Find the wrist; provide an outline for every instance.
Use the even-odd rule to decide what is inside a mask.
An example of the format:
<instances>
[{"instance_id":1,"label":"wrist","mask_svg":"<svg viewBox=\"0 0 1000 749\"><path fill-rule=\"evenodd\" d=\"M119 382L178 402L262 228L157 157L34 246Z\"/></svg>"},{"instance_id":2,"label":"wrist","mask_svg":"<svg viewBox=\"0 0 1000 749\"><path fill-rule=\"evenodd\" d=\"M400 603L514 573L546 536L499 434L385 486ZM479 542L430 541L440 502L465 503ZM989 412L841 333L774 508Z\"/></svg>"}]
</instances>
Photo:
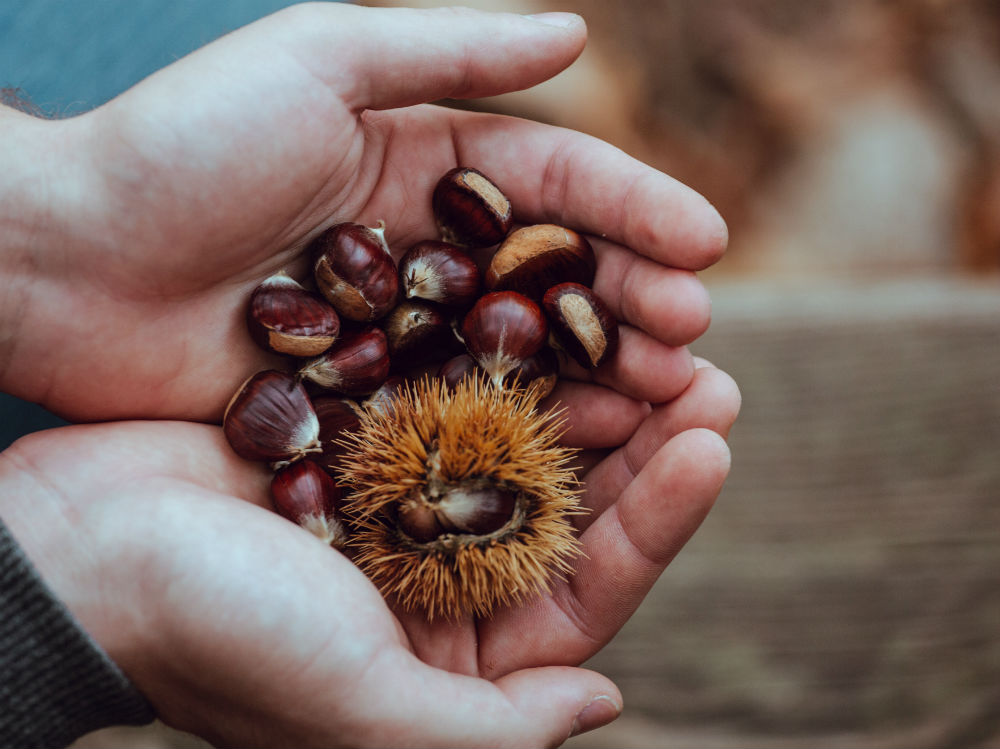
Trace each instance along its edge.
<instances>
[{"instance_id":1,"label":"wrist","mask_svg":"<svg viewBox=\"0 0 1000 749\"><path fill-rule=\"evenodd\" d=\"M122 611L144 611L142 606L128 607L120 605L125 601L134 603L140 600L127 575L117 574L117 558L129 552L120 539L105 539L102 518L107 512L98 502L83 500L76 502L67 492L69 481L80 481L84 477L61 476L56 462L73 460L66 447L61 446L59 437L71 430L91 429L87 427L69 427L33 434L20 440L0 454L0 520L15 539L40 579L72 615L80 626L117 664L128 664L134 652L140 650L141 625L120 616Z\"/></svg>"}]
</instances>

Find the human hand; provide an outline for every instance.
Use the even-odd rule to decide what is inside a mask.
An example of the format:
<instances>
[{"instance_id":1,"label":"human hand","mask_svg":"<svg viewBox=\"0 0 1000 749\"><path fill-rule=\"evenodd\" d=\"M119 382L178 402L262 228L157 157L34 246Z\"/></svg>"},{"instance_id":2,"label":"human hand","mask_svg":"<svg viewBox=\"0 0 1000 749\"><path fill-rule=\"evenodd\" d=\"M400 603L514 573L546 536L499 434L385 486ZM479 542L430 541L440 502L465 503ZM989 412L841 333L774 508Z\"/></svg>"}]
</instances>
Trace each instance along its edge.
<instances>
[{"instance_id":1,"label":"human hand","mask_svg":"<svg viewBox=\"0 0 1000 749\"><path fill-rule=\"evenodd\" d=\"M280 267L303 276L302 249L319 231L339 221L389 222L388 238L398 254L415 241L435 236L428 198L435 178L459 163L481 168L508 192L520 221L561 223L599 237L596 288L625 324L620 355L593 378L603 387L587 392L591 413L612 412L618 395L640 402L666 402L687 387L694 372L684 347L708 326L708 299L692 272L716 262L725 246L725 226L707 202L683 186L593 138L530 122L416 104L444 97L479 97L527 87L555 74L577 56L586 40L583 23L570 15L562 28L519 16L452 9L425 11L310 4L292 8L238 31L164 69L105 106L70 120L47 122L2 111L9 164L2 204L14 211L0 267L10 279L0 296L0 387L74 420L144 417L215 420L240 381L275 361L253 346L243 328L243 314L251 288ZM571 405L580 389L565 388L562 394Z\"/></svg>"},{"instance_id":2,"label":"human hand","mask_svg":"<svg viewBox=\"0 0 1000 749\"><path fill-rule=\"evenodd\" d=\"M24 437L0 456L0 515L55 593L149 699L164 722L222 745L369 746L407 745L534 746L559 744L574 730L589 730L614 718L622 703L617 688L602 676L576 667L615 632L712 504L729 465L723 437L735 415L735 389L721 372L705 365L680 397L649 414L625 446L589 472L586 502L593 511L581 538L587 557L571 580L557 583L552 593L486 620L429 623L412 614L395 618L375 589L344 556L267 510L268 471L234 457L217 427L177 422L137 422L66 427Z\"/></svg>"}]
</instances>

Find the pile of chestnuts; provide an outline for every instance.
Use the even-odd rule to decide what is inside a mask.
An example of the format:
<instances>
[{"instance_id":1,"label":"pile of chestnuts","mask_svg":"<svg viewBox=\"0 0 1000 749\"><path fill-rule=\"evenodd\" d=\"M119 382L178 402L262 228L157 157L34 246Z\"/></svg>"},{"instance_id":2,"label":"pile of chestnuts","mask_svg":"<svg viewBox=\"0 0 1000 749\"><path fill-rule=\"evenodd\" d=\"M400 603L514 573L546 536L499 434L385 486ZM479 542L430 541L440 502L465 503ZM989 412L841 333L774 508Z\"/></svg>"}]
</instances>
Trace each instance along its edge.
<instances>
[{"instance_id":1,"label":"pile of chestnuts","mask_svg":"<svg viewBox=\"0 0 1000 749\"><path fill-rule=\"evenodd\" d=\"M338 474L345 447L343 436L356 430L366 411L389 411L399 393L421 378L439 378L450 391L469 378L480 378L482 387L532 389L537 399L551 392L558 378L561 357L568 356L587 369L600 366L614 354L618 343L618 324L607 306L592 290L596 267L595 253L587 239L571 229L549 224L513 228L512 203L490 178L473 168L461 167L448 171L437 183L430 201L441 238L416 242L395 263L385 238L385 228L343 222L324 231L308 246L313 272L303 284L281 272L265 280L251 293L246 320L252 339L265 350L288 357L289 371L268 370L255 374L240 387L225 411L224 432L235 453L246 459L272 464L272 494L276 510L340 549L350 548L349 520L342 512L350 490ZM493 543L516 503L493 485L471 499L468 486L450 498L456 510L420 517L398 512L400 536L422 548L435 540L432 536L469 534Z\"/></svg>"}]
</instances>

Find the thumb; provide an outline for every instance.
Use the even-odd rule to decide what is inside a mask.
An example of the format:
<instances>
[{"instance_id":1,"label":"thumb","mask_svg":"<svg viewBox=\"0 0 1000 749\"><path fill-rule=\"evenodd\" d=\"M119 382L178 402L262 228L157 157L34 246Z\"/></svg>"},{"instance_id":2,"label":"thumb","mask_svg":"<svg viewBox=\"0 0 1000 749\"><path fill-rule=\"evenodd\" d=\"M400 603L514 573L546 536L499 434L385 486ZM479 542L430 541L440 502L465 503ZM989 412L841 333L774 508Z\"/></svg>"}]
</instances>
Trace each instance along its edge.
<instances>
[{"instance_id":1,"label":"thumb","mask_svg":"<svg viewBox=\"0 0 1000 749\"><path fill-rule=\"evenodd\" d=\"M297 5L264 20L256 28L272 45L277 37L287 39L288 50L319 79L338 92L345 104L353 110L395 108L447 98L467 98L489 96L533 86L556 75L576 59L586 43L586 25L580 16L570 13L546 13L528 16L511 13L493 13L458 7L425 9L361 7L342 3Z\"/></svg>"}]
</instances>

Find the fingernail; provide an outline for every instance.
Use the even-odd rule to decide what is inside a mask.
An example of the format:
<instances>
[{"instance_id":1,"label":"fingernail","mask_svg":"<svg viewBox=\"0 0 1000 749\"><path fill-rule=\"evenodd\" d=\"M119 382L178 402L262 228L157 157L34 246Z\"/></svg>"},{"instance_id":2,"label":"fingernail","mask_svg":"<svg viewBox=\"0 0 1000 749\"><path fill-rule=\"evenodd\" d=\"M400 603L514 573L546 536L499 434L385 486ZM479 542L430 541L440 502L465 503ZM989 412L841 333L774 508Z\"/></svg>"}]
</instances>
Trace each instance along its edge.
<instances>
[{"instance_id":1,"label":"fingernail","mask_svg":"<svg viewBox=\"0 0 1000 749\"><path fill-rule=\"evenodd\" d=\"M575 736L585 732L590 731L610 723L618 717L622 708L610 697L601 695L595 698L577 714L572 724L571 736Z\"/></svg>"},{"instance_id":2,"label":"fingernail","mask_svg":"<svg viewBox=\"0 0 1000 749\"><path fill-rule=\"evenodd\" d=\"M542 13L526 15L527 18L549 25L563 28L567 28L579 22L580 18L577 14L566 12L546 12Z\"/></svg>"}]
</instances>

